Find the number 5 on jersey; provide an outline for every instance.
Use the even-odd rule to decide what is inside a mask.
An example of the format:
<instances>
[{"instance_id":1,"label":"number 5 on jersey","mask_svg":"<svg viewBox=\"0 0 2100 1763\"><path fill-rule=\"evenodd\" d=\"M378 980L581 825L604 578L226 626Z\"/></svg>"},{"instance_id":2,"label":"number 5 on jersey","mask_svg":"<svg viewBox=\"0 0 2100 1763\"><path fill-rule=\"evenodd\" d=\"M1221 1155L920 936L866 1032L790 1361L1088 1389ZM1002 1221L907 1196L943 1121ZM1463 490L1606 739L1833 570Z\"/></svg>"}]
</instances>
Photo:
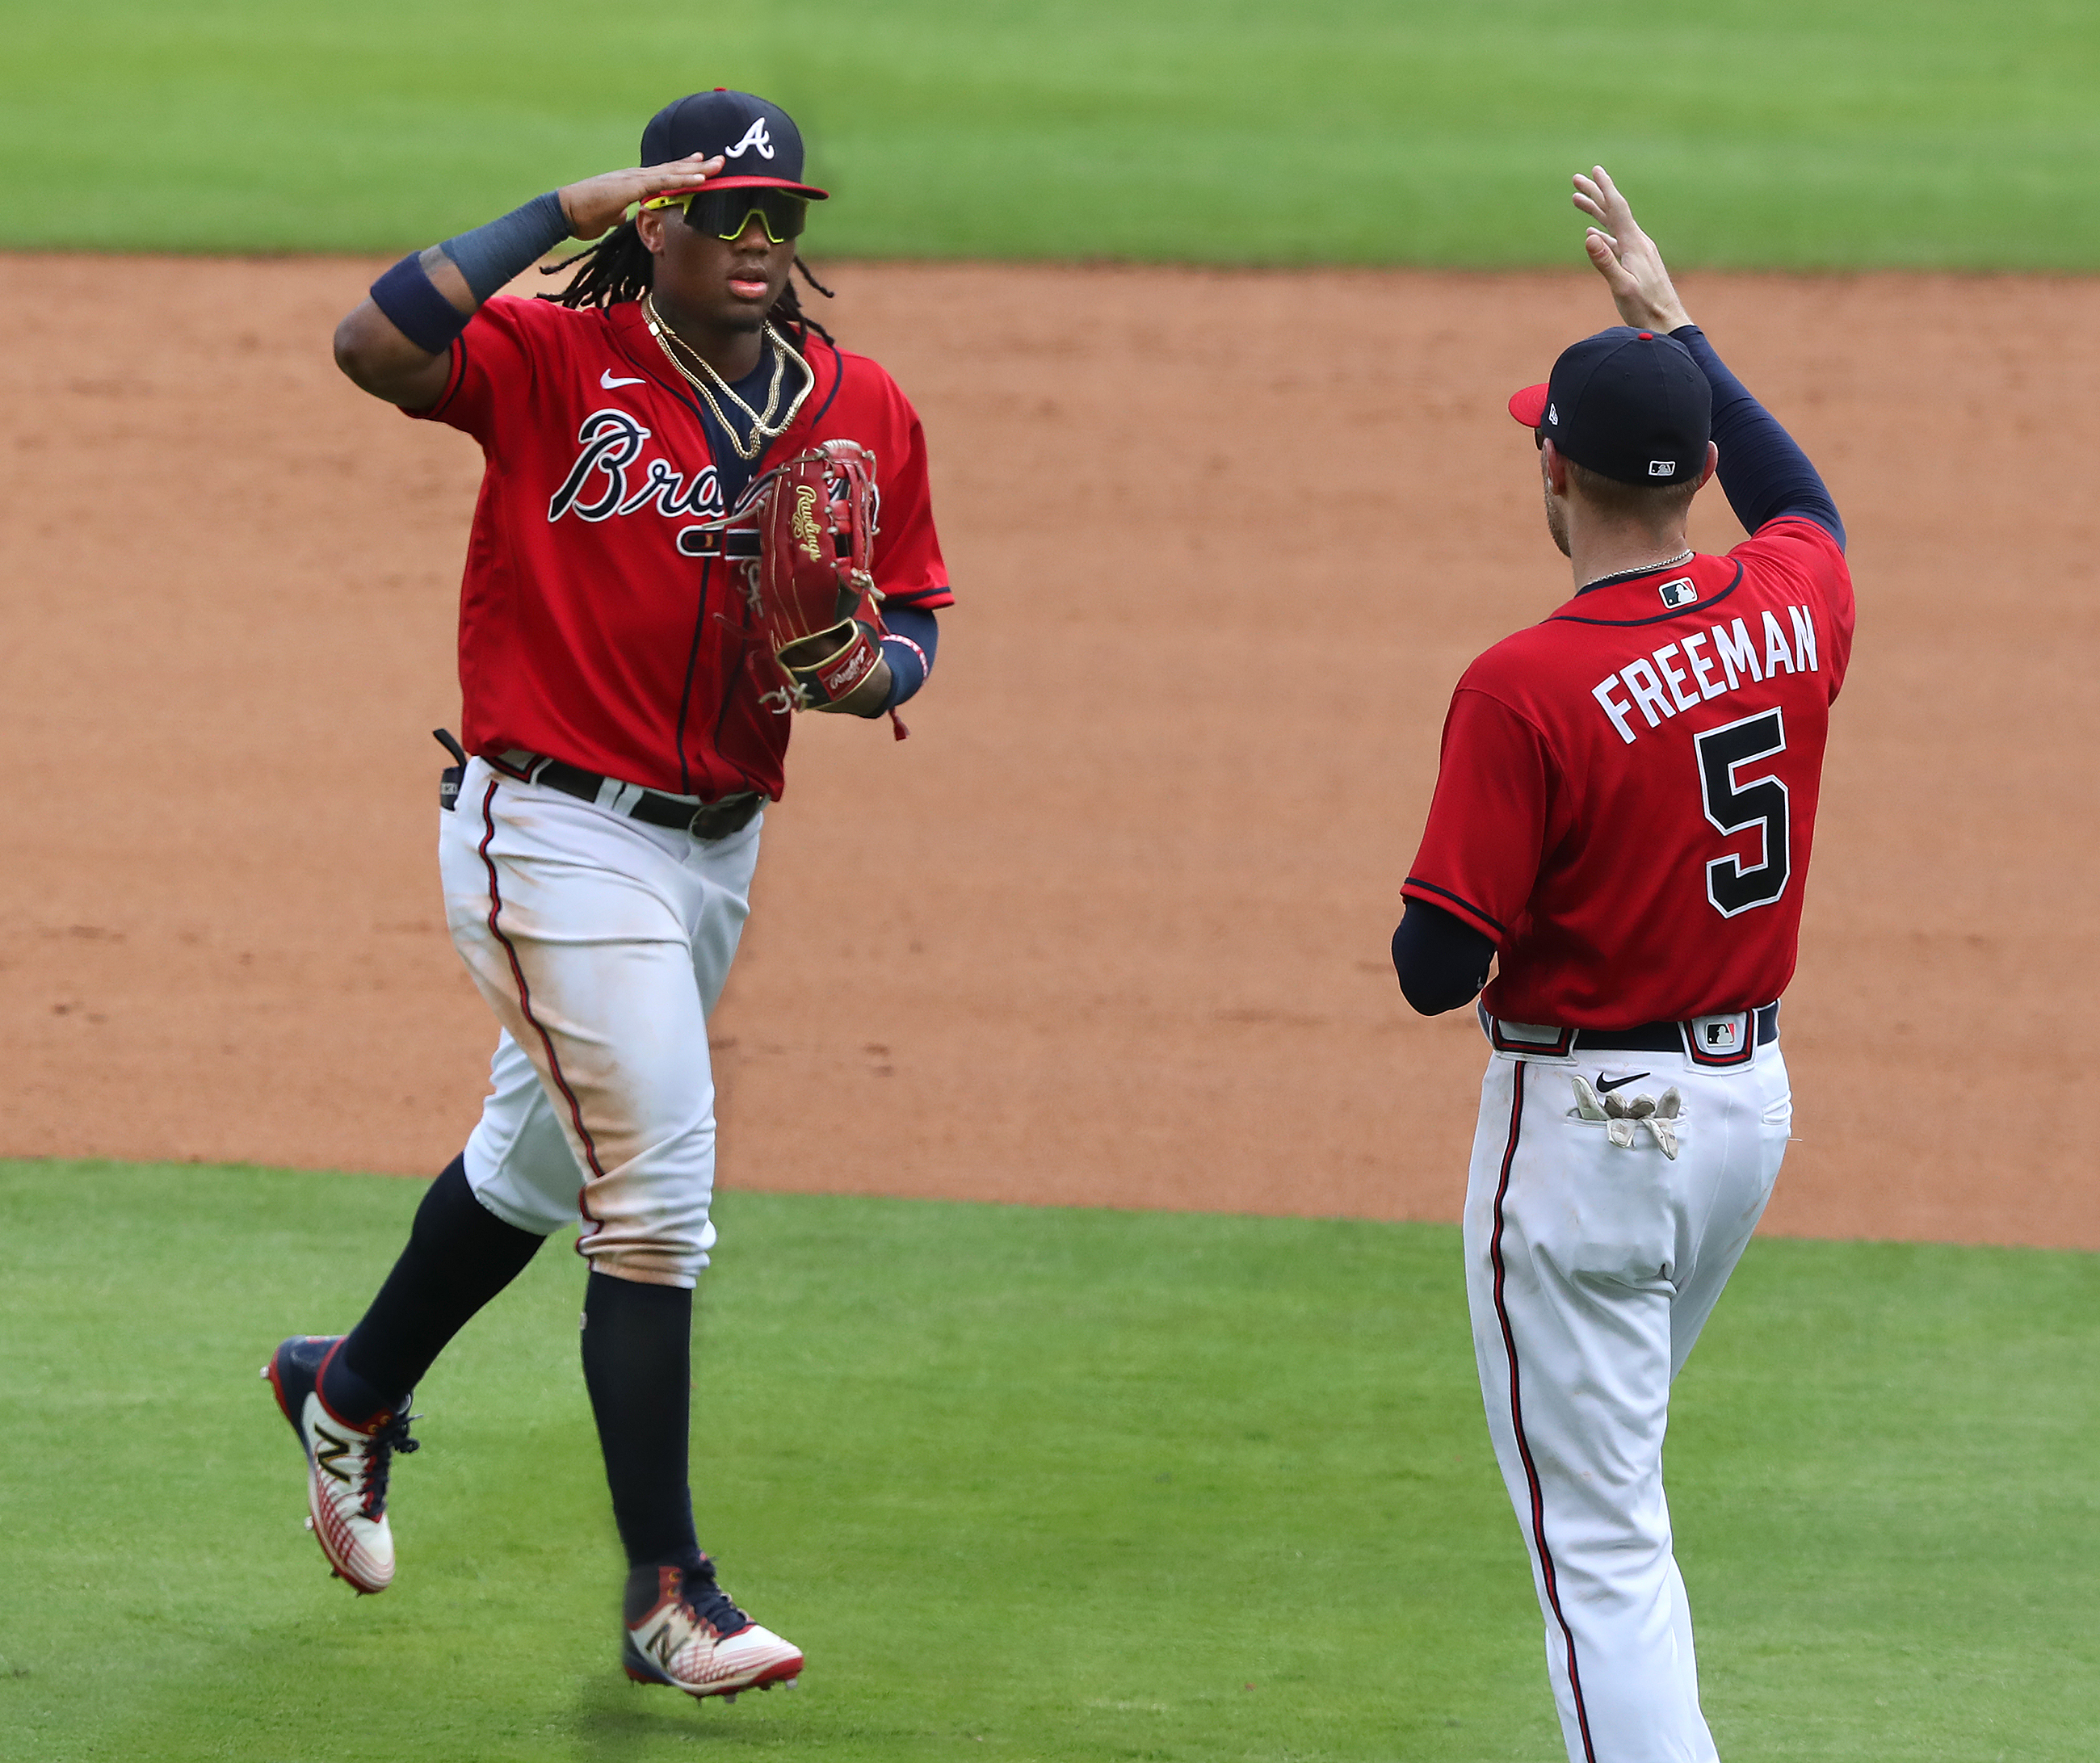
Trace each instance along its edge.
<instances>
[{"instance_id":1,"label":"number 5 on jersey","mask_svg":"<svg viewBox=\"0 0 2100 1763\"><path fill-rule=\"evenodd\" d=\"M1740 767L1784 753L1786 743L1782 712L1776 707L1701 733L1695 740L1705 819L1722 834L1735 834L1756 826L1761 831L1762 860L1752 866L1731 853L1706 864L1707 897L1724 919L1778 901L1785 892L1790 872L1789 791L1784 782L1771 773L1744 782L1736 775Z\"/></svg>"}]
</instances>

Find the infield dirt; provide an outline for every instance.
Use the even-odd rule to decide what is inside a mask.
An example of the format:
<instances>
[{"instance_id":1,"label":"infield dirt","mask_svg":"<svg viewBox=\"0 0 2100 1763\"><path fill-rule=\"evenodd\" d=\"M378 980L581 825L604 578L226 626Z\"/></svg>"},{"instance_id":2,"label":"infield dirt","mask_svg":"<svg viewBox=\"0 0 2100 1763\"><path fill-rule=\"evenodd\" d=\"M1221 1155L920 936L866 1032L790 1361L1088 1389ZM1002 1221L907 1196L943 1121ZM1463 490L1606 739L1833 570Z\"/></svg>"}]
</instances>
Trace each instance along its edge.
<instances>
[{"instance_id":1,"label":"infield dirt","mask_svg":"<svg viewBox=\"0 0 2100 1763\"><path fill-rule=\"evenodd\" d=\"M1532 449L1502 403L1611 312L1590 276L842 266L832 328L893 369L925 417L940 523L960 596L911 737L805 718L766 837L753 921L715 1028L729 1184L1029 1201L1437 1219L1457 1216L1483 1046L1469 1013L1424 1022L1398 998L1385 949L1428 795L1449 687L1471 655L1565 597L1566 570L1542 531ZM328 336L380 265L349 259L236 262L0 256L9 472L0 696L9 833L0 878L0 1155L204 1159L432 1173L473 1123L494 1029L447 942L435 884L435 725L457 724L452 610L480 457L463 436L404 421L335 375ZM1685 293L1721 350L1822 465L1851 526L1860 632L1833 730L1799 971L1785 1015L1798 1131L1767 1227L1779 1232L2100 1246L2088 1009L2100 972L2093 920L2096 527L2081 438L2100 395L2095 285L2072 279L1685 277ZM1739 536L1716 490L1694 523L1705 549Z\"/></svg>"}]
</instances>

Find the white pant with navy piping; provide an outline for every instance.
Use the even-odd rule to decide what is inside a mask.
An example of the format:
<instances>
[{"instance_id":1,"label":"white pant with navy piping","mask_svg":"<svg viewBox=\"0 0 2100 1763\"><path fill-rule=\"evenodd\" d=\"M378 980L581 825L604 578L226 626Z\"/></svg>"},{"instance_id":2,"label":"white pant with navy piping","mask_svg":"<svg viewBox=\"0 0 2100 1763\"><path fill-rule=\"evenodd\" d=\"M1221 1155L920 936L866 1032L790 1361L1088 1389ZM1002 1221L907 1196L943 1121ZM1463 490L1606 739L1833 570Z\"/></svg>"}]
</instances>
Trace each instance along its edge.
<instances>
[{"instance_id":1,"label":"white pant with navy piping","mask_svg":"<svg viewBox=\"0 0 2100 1763\"><path fill-rule=\"evenodd\" d=\"M640 1282L692 1287L716 1239L710 1214L715 1159L715 1095L707 1029L746 921L762 818L715 842L635 822L546 787L515 781L474 758L467 766L455 809L440 813L440 870L452 941L503 1029L492 1066L492 1091L465 1152L467 1180L481 1201L505 1222L545 1235L580 1219L579 1250L598 1271Z\"/></svg>"},{"instance_id":2,"label":"white pant with navy piping","mask_svg":"<svg viewBox=\"0 0 2100 1763\"><path fill-rule=\"evenodd\" d=\"M1718 1755L1701 1709L1690 1615L1661 1473L1670 1391L1767 1202L1789 1134L1792 1098L1777 1042L1758 1048L1754 1062L1731 1070L1702 1069L1682 1054L1579 1051L1574 1060L1496 1052L1485 1074L1466 1203L1464 1239L1472 1333L1490 1437L1529 1553L1545 1625L1548 1671L1572 1763L1709 1763ZM1604 1124L1577 1118L1571 1079L1577 1073L1633 1096L1677 1086L1684 1100L1674 1161L1643 1129L1628 1148L1610 1143Z\"/></svg>"}]
</instances>

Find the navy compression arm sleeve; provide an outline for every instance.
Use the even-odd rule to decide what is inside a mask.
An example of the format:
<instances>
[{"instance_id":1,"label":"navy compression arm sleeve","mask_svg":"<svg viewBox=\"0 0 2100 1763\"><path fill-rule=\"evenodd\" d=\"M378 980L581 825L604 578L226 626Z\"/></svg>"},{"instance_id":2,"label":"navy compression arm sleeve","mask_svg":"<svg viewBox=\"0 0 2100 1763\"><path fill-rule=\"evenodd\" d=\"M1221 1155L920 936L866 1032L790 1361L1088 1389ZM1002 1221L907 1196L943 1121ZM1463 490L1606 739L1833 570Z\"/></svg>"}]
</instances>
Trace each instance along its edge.
<instances>
[{"instance_id":1,"label":"navy compression arm sleeve","mask_svg":"<svg viewBox=\"0 0 2100 1763\"><path fill-rule=\"evenodd\" d=\"M1724 493L1745 531L1754 534L1768 522L1784 517L1810 519L1825 528L1842 548L1846 541L1844 527L1826 486L1798 444L1720 360L1713 346L1696 325L1688 325L1670 333L1692 354L1710 382L1713 396L1712 438L1720 449L1719 477Z\"/></svg>"},{"instance_id":2,"label":"navy compression arm sleeve","mask_svg":"<svg viewBox=\"0 0 2100 1763\"><path fill-rule=\"evenodd\" d=\"M938 621L933 611L907 607L885 610L883 619L889 629L882 645L885 659L889 663L892 678L890 693L881 711L892 710L914 695L925 682L935 659L938 638Z\"/></svg>"},{"instance_id":3,"label":"navy compression arm sleeve","mask_svg":"<svg viewBox=\"0 0 2100 1763\"><path fill-rule=\"evenodd\" d=\"M548 192L485 225L443 241L440 248L459 269L478 303L483 302L571 235L557 192Z\"/></svg>"},{"instance_id":4,"label":"navy compression arm sleeve","mask_svg":"<svg viewBox=\"0 0 2100 1763\"><path fill-rule=\"evenodd\" d=\"M549 192L479 228L444 241L439 248L459 268L477 306L570 234L557 194ZM432 356L445 354L473 316L461 311L434 285L417 251L403 258L370 286L373 302L410 342Z\"/></svg>"},{"instance_id":5,"label":"navy compression arm sleeve","mask_svg":"<svg viewBox=\"0 0 2100 1763\"><path fill-rule=\"evenodd\" d=\"M1495 946L1491 940L1450 913L1419 900L1410 898L1392 941L1392 960L1403 996L1418 1012L1429 1016L1449 1012L1469 1002L1484 988Z\"/></svg>"}]
</instances>

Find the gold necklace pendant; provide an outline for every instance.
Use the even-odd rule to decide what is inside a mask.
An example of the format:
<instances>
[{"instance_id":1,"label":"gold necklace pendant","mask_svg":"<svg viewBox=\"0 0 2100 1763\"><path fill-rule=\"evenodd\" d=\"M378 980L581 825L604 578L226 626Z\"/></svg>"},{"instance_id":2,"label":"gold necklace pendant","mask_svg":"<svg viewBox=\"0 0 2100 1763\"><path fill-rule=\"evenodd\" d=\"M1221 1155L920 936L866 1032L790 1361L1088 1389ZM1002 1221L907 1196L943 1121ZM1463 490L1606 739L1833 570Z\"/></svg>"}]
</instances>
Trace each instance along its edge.
<instances>
[{"instance_id":1,"label":"gold necklace pendant","mask_svg":"<svg viewBox=\"0 0 2100 1763\"><path fill-rule=\"evenodd\" d=\"M774 346L775 364L764 412L755 412L701 355L661 320L651 295L645 293L642 302L646 325L672 367L697 391L741 461L755 461L768 443L789 429L816 381L814 369L769 321L764 328L764 337ZM801 371L802 384L784 412L774 420L789 357ZM717 387L750 421L751 435L747 443L713 396ZM691 371L673 346L690 354L708 376L705 381Z\"/></svg>"}]
</instances>

